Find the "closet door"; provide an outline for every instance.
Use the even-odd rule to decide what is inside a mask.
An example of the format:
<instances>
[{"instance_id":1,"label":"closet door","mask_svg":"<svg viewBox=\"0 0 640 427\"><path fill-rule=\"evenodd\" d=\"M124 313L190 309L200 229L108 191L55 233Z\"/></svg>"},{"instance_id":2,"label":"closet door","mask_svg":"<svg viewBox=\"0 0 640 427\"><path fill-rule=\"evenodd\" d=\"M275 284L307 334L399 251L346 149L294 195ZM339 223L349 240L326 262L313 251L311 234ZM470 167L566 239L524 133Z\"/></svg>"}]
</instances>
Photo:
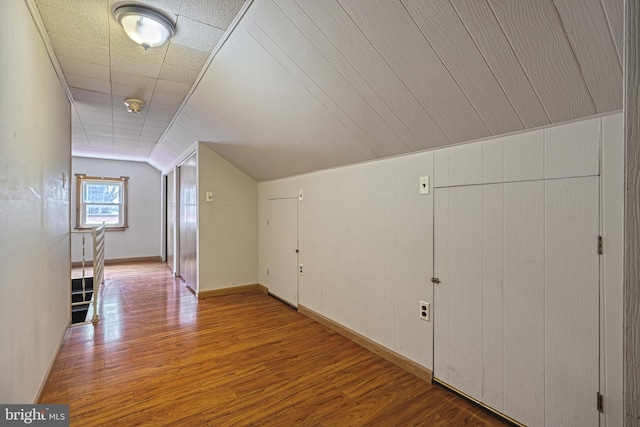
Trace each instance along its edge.
<instances>
[{"instance_id":1,"label":"closet door","mask_svg":"<svg viewBox=\"0 0 640 427\"><path fill-rule=\"evenodd\" d=\"M195 292L197 292L197 195L197 161L195 152L181 164L178 169L179 173L179 202L180 206L179 225L180 265L179 271L181 276L187 285Z\"/></svg>"},{"instance_id":2,"label":"closet door","mask_svg":"<svg viewBox=\"0 0 640 427\"><path fill-rule=\"evenodd\" d=\"M477 400L481 400L482 380L482 258L482 227L482 186L466 186L464 187L438 188L434 191L435 203L435 237L434 266L441 283L434 285L434 374L436 378L461 391Z\"/></svg>"},{"instance_id":3,"label":"closet door","mask_svg":"<svg viewBox=\"0 0 640 427\"><path fill-rule=\"evenodd\" d=\"M600 422L594 399L599 387L599 268L596 244L599 231L599 177L594 176L439 188L434 189L434 272L441 283L434 283L434 378L478 401L528 426L597 426Z\"/></svg>"},{"instance_id":4,"label":"closet door","mask_svg":"<svg viewBox=\"0 0 640 427\"><path fill-rule=\"evenodd\" d=\"M503 227L502 239L504 243L503 276L503 340L501 347L503 355L504 413L531 427L544 425L544 403L545 383L544 360L544 285L545 236L544 223L544 180L502 184L504 190Z\"/></svg>"},{"instance_id":5,"label":"closet door","mask_svg":"<svg viewBox=\"0 0 640 427\"><path fill-rule=\"evenodd\" d=\"M166 250L168 267L173 271L175 271L174 264L174 243L175 241L174 236L176 224L176 201L175 192L174 171L172 171L166 175L166 227L167 245Z\"/></svg>"},{"instance_id":6,"label":"closet door","mask_svg":"<svg viewBox=\"0 0 640 427\"><path fill-rule=\"evenodd\" d=\"M596 393L599 389L599 256L596 249L599 226L599 176L550 180L545 182L545 289L544 294L545 344L545 426L597 426L599 417L594 401Z\"/></svg>"},{"instance_id":7,"label":"closet door","mask_svg":"<svg viewBox=\"0 0 640 427\"><path fill-rule=\"evenodd\" d=\"M269 293L294 306L298 307L298 225L297 198L268 199L268 279Z\"/></svg>"}]
</instances>

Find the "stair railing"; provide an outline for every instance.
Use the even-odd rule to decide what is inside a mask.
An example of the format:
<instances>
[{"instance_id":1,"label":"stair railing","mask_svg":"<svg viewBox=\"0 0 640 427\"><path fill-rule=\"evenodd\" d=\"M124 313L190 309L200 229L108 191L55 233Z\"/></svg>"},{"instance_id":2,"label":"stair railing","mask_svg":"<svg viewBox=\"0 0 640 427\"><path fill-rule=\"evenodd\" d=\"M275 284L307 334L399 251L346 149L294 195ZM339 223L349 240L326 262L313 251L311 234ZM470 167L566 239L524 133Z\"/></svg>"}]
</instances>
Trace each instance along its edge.
<instances>
[{"instance_id":1,"label":"stair railing","mask_svg":"<svg viewBox=\"0 0 640 427\"><path fill-rule=\"evenodd\" d=\"M88 301L92 303L93 315L91 321L94 325L99 321L99 317L97 313L98 297L98 293L100 286L104 285L104 264L105 242L105 223L96 228L92 228L91 231L73 231L72 233L82 233L82 259L81 263L82 269L82 301L75 302L71 302L71 306L87 305ZM93 245L92 246L93 252L92 256L93 278L92 300L87 300L86 275L85 270L86 264L86 245L85 236L91 232Z\"/></svg>"}]
</instances>

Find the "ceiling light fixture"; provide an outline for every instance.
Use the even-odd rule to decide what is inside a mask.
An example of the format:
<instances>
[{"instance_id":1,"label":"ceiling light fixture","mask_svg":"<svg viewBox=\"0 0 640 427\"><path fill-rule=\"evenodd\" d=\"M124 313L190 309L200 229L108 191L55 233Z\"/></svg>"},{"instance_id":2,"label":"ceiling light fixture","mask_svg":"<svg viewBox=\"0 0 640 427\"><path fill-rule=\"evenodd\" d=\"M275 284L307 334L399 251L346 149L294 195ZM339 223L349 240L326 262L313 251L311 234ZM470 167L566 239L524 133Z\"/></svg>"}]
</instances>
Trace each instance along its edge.
<instances>
[{"instance_id":1,"label":"ceiling light fixture","mask_svg":"<svg viewBox=\"0 0 640 427\"><path fill-rule=\"evenodd\" d=\"M140 100L141 99L127 98L129 99L125 99L124 103L127 107L127 111L131 113L139 113L142 105L144 105L144 101Z\"/></svg>"},{"instance_id":2,"label":"ceiling light fixture","mask_svg":"<svg viewBox=\"0 0 640 427\"><path fill-rule=\"evenodd\" d=\"M139 44L146 50L152 47L162 46L175 32L175 25L170 19L160 12L139 3L134 5L125 5L117 7L113 10L113 15L123 28L129 37L135 42Z\"/></svg>"}]
</instances>

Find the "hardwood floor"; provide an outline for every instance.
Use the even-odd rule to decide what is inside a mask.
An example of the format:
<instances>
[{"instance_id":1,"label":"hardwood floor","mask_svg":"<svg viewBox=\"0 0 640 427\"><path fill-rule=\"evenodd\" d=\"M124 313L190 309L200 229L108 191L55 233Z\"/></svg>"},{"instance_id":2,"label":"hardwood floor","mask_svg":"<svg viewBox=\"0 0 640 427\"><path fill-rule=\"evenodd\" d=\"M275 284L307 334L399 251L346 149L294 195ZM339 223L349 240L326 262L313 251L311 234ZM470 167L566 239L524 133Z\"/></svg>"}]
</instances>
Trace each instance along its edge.
<instances>
[{"instance_id":1,"label":"hardwood floor","mask_svg":"<svg viewBox=\"0 0 640 427\"><path fill-rule=\"evenodd\" d=\"M487 426L506 425L490 414L436 386L430 385L301 314L276 299L260 293L247 293L210 298L198 301L179 279L174 279L164 263L135 263L106 266L106 283L101 292L100 323L70 327L41 396L40 403L70 403L71 425L80 426L122 425L225 426L259 425L264 426Z\"/></svg>"}]
</instances>

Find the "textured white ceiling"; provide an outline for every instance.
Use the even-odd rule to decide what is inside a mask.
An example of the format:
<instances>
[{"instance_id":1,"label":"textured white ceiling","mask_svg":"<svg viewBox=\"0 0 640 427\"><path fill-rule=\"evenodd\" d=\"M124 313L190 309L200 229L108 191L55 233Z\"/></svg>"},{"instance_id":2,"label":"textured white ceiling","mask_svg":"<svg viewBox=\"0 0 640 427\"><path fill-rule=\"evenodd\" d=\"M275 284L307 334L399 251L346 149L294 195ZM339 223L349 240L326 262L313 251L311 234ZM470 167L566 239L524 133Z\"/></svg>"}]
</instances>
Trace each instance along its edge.
<instances>
[{"instance_id":1,"label":"textured white ceiling","mask_svg":"<svg viewBox=\"0 0 640 427\"><path fill-rule=\"evenodd\" d=\"M111 13L114 7L121 4L142 3L137 1L93 0L34 0L55 54L73 98L72 134L73 154L79 156L142 161L146 161L191 88L215 47L243 4L245 0L148 0L143 3L163 11L176 22L176 33L165 45L146 51L128 38ZM142 99L145 103L139 115L128 113L123 101L129 97Z\"/></svg>"},{"instance_id":2,"label":"textured white ceiling","mask_svg":"<svg viewBox=\"0 0 640 427\"><path fill-rule=\"evenodd\" d=\"M543 126L622 109L622 0L493 0L249 0L247 10L211 59L209 54L236 15L243 2L182 0L149 3L175 16L179 31L167 46L145 52L128 40L109 12L112 1L35 0L74 98L73 153L83 155L146 161L164 171L196 141L202 141L255 179L266 180L357 162L386 157ZM142 97L148 104L139 116L128 115L120 103L128 96ZM83 5L81 14L60 13L79 3Z\"/></svg>"},{"instance_id":3,"label":"textured white ceiling","mask_svg":"<svg viewBox=\"0 0 640 427\"><path fill-rule=\"evenodd\" d=\"M161 169L171 164L166 161L184 152L196 139L207 142L215 151L259 181L331 167L510 133L622 109L621 35L622 31L621 0L582 0L578 8L574 0L330 0L255 0L215 57L201 81L151 155L150 162Z\"/></svg>"}]
</instances>

